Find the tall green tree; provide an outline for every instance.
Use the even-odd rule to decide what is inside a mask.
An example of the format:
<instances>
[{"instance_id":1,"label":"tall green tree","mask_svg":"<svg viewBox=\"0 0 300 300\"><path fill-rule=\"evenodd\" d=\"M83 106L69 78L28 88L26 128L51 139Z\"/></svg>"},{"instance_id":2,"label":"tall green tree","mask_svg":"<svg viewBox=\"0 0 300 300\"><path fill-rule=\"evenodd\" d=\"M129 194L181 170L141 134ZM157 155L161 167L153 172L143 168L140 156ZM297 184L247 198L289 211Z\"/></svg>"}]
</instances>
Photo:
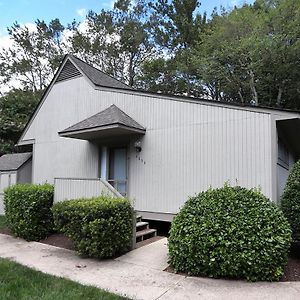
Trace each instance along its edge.
<instances>
[{"instance_id":1,"label":"tall green tree","mask_svg":"<svg viewBox=\"0 0 300 300\"><path fill-rule=\"evenodd\" d=\"M38 100L41 95L40 92L34 93L33 91L27 90L26 91L17 89L13 89L3 97L0 97L0 154L12 152L16 150L14 146L17 142L23 130L25 125L37 104Z\"/></svg>"},{"instance_id":2,"label":"tall green tree","mask_svg":"<svg viewBox=\"0 0 300 300\"><path fill-rule=\"evenodd\" d=\"M147 7L143 0L133 1L123 0L116 1L112 10L103 10L99 13L90 11L88 15L84 30L82 30L82 26L78 26L74 36L70 38L72 47L71 51L77 54L87 61L100 67L101 70L125 82L131 86L136 86L136 77L140 74L142 63L148 58L154 57L156 51L154 43L150 39L148 18L147 17Z\"/></svg>"},{"instance_id":3,"label":"tall green tree","mask_svg":"<svg viewBox=\"0 0 300 300\"><path fill-rule=\"evenodd\" d=\"M264 82L264 91L268 86L273 88L272 98L276 101L271 101L267 104L275 106L300 109L300 50L300 2L296 0L270 1L265 2L260 0L255 4L260 9L265 9L266 4L270 4L267 6L268 12L268 17L266 21L267 37L272 42L269 42L269 47L267 48L269 61L266 61L264 70L269 70L268 74L264 73L264 78L268 79L268 82Z\"/></svg>"},{"instance_id":4,"label":"tall green tree","mask_svg":"<svg viewBox=\"0 0 300 300\"><path fill-rule=\"evenodd\" d=\"M9 36L12 41L12 46L8 49L0 49L0 84L4 84L13 86L17 85L26 89L36 92L45 88L56 70L63 56L63 49L62 36L64 29L64 27L57 18L49 22L48 24L38 19L35 23L35 29L31 30L26 26L21 26L20 24L16 23L8 29Z\"/></svg>"},{"instance_id":5,"label":"tall green tree","mask_svg":"<svg viewBox=\"0 0 300 300\"><path fill-rule=\"evenodd\" d=\"M143 75L141 79L141 86L152 91L160 91L165 93L182 94L190 96L199 96L202 92L202 86L199 82L195 68L191 59L191 50L197 41L200 32L204 30L206 25L206 14L202 15L197 13L197 9L200 5L200 1L175 0L171 1L159 0L155 2L151 1L148 3L151 12L150 19L152 36L157 45L162 51L163 55L155 60L146 61L143 68Z\"/></svg>"},{"instance_id":6,"label":"tall green tree","mask_svg":"<svg viewBox=\"0 0 300 300\"><path fill-rule=\"evenodd\" d=\"M198 44L194 49L193 62L198 68L198 73L205 85L210 96L214 99L262 105L293 108L299 108L299 80L300 76L299 59L299 14L300 2L295 0L270 1L260 0L251 5L247 5L219 15L215 14L209 24L208 29L199 40Z\"/></svg>"}]
</instances>

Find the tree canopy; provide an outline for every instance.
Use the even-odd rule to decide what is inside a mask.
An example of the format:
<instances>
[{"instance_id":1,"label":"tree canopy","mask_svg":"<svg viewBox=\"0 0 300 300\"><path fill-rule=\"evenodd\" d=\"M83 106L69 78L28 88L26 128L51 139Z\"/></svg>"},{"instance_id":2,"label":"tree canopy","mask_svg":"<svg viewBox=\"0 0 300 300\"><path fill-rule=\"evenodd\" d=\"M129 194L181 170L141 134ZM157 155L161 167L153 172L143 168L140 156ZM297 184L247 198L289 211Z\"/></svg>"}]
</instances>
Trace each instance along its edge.
<instances>
[{"instance_id":1,"label":"tree canopy","mask_svg":"<svg viewBox=\"0 0 300 300\"><path fill-rule=\"evenodd\" d=\"M0 155L14 151L14 146L17 142L26 123L34 110L40 96L40 93L34 93L29 90L26 91L18 89L14 89L4 96L0 98Z\"/></svg>"}]
</instances>

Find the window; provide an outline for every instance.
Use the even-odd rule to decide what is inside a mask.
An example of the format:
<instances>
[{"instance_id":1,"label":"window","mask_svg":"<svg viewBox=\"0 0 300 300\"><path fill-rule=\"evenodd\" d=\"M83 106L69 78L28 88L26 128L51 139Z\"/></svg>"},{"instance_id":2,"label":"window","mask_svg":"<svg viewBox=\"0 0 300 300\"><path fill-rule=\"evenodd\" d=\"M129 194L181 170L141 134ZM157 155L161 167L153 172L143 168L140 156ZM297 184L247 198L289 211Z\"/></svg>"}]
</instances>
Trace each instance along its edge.
<instances>
[{"instance_id":1,"label":"window","mask_svg":"<svg viewBox=\"0 0 300 300\"><path fill-rule=\"evenodd\" d=\"M283 167L287 169L289 169L289 152L287 146L283 143L281 139L278 139L278 164Z\"/></svg>"}]
</instances>

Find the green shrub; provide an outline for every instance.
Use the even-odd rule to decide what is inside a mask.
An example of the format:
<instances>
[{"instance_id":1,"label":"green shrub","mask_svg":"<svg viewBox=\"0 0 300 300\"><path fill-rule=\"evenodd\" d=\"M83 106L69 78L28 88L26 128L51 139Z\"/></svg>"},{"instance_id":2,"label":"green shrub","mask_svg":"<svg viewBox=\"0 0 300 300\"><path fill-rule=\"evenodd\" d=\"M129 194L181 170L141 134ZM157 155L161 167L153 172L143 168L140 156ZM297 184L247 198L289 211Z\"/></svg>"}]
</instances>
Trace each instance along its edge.
<instances>
[{"instance_id":1,"label":"green shrub","mask_svg":"<svg viewBox=\"0 0 300 300\"><path fill-rule=\"evenodd\" d=\"M97 198L73 200L71 200L55 204L52 209L56 228L67 236L73 240L76 251L81 255L100 258L112 257L120 253L127 251L132 240L133 228L133 209L130 203L127 199L116 198L112 198L105 196L101 196Z\"/></svg>"},{"instance_id":2,"label":"green shrub","mask_svg":"<svg viewBox=\"0 0 300 300\"><path fill-rule=\"evenodd\" d=\"M10 228L14 235L29 240L36 241L45 238L53 229L53 219L51 209L53 202L53 194L54 190L52 185L48 184L41 185L25 184L18 184L7 188L4 192L4 200L6 220L8 227Z\"/></svg>"},{"instance_id":3,"label":"green shrub","mask_svg":"<svg viewBox=\"0 0 300 300\"><path fill-rule=\"evenodd\" d=\"M300 240L300 161L296 162L288 178L284 192L281 199L281 207L284 214L287 218L291 226L292 232L292 236L294 240Z\"/></svg>"},{"instance_id":4,"label":"green shrub","mask_svg":"<svg viewBox=\"0 0 300 300\"><path fill-rule=\"evenodd\" d=\"M279 208L258 191L239 187L231 187L226 185L222 188L209 190L189 199L173 221L170 229L169 246L169 261L176 271L185 272L192 275L203 275L211 277L245 278L252 281L263 280L278 280L283 274L283 269L286 262L291 240L291 232L289 224Z\"/></svg>"}]
</instances>

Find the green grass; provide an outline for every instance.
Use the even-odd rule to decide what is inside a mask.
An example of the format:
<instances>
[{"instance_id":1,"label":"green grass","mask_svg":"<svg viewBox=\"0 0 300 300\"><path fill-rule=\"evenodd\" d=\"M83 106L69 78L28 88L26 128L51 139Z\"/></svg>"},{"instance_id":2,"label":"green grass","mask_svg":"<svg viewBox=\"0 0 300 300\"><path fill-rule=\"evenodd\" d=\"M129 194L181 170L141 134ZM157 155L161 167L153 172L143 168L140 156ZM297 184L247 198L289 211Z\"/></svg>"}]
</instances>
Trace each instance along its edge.
<instances>
[{"instance_id":1,"label":"green grass","mask_svg":"<svg viewBox=\"0 0 300 300\"><path fill-rule=\"evenodd\" d=\"M38 271L36 271L5 259L0 259L0 300L72 300L97 300L115 300L126 299L93 287L87 287L71 281L57 277L44 274Z\"/></svg>"},{"instance_id":2,"label":"green grass","mask_svg":"<svg viewBox=\"0 0 300 300\"><path fill-rule=\"evenodd\" d=\"M0 229L6 228L7 227L5 217L6 216L0 215Z\"/></svg>"}]
</instances>

